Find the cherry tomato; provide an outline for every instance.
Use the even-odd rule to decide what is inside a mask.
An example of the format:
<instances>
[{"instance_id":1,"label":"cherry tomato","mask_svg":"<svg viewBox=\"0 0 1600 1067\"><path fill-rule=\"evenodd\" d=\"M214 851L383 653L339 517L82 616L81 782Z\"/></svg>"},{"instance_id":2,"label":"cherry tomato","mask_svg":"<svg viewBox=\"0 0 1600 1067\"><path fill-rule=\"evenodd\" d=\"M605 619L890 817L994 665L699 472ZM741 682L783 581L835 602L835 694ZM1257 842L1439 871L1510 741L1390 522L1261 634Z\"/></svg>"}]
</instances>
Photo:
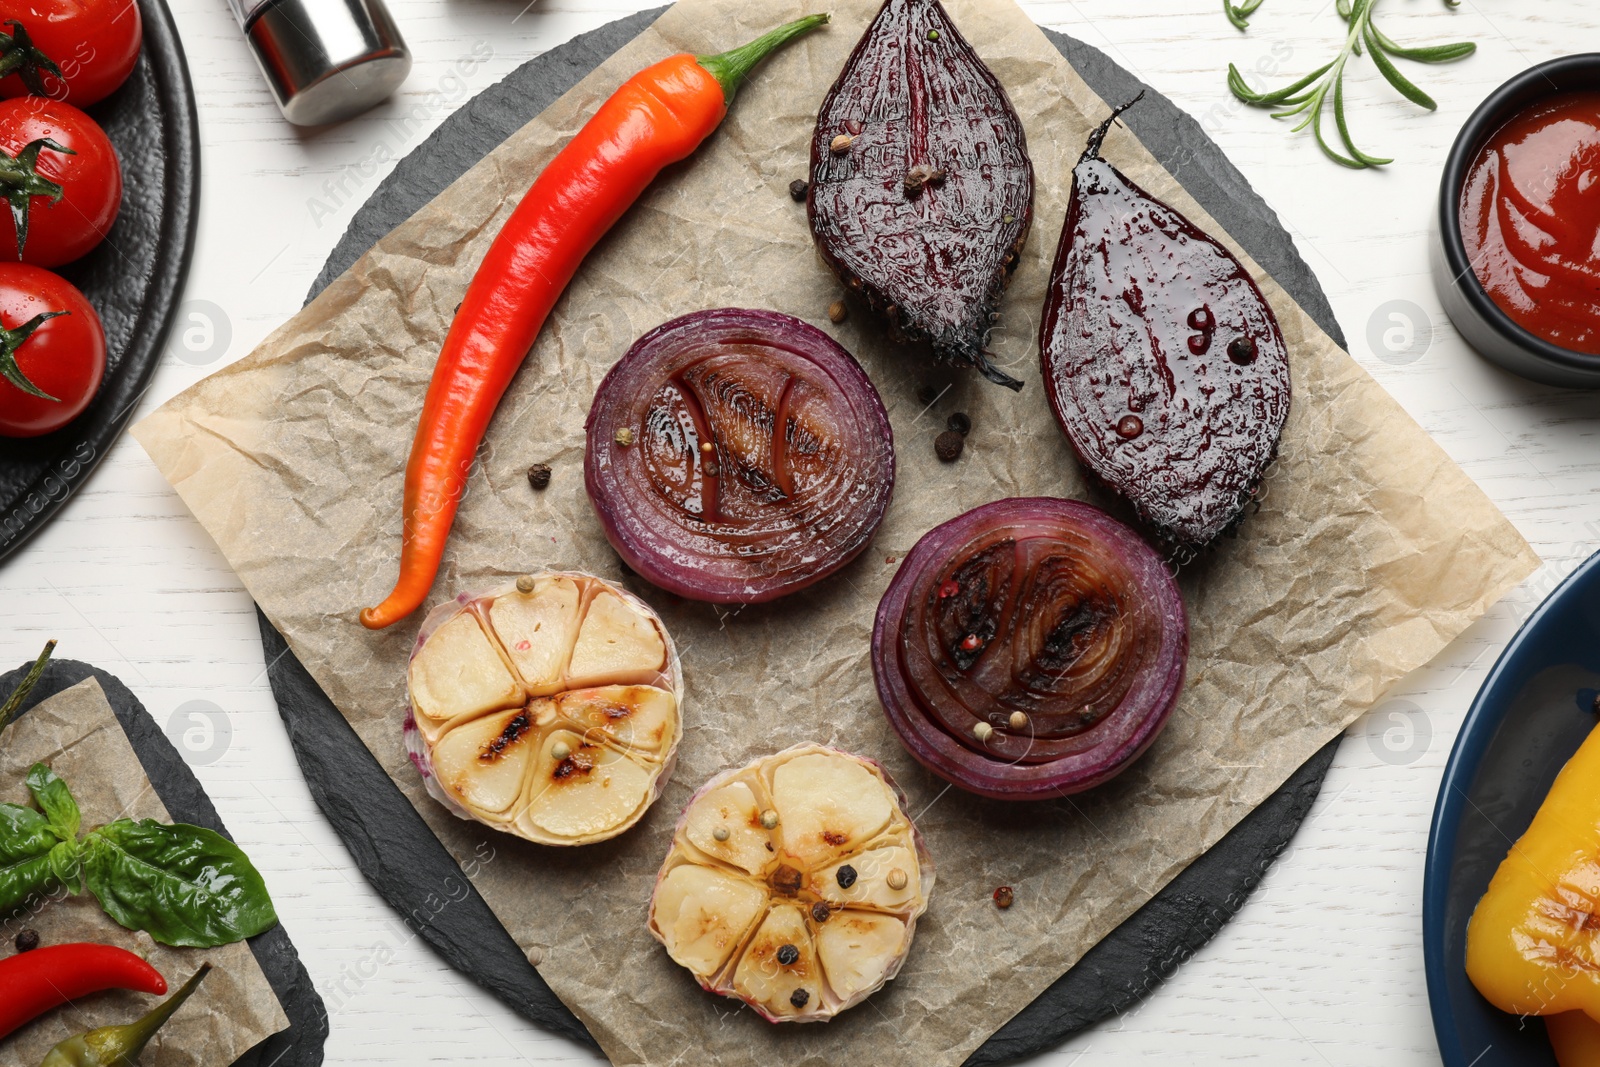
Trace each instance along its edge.
<instances>
[{"instance_id":1,"label":"cherry tomato","mask_svg":"<svg viewBox=\"0 0 1600 1067\"><path fill-rule=\"evenodd\" d=\"M59 76L43 64L32 64L37 77L31 90L21 73L0 80L0 97L15 97L33 93L67 101L83 109L105 98L127 79L137 62L142 42L142 22L137 0L5 0L0 5L0 32L13 35L14 29L2 23L13 20L21 24L30 44L60 70Z\"/></svg>"},{"instance_id":2,"label":"cherry tomato","mask_svg":"<svg viewBox=\"0 0 1600 1067\"><path fill-rule=\"evenodd\" d=\"M0 368L0 437L35 437L61 428L81 414L98 391L106 368L106 345L103 327L95 310L75 286L47 270L24 264L0 263ZM15 382L18 376L53 399L32 395ZM60 312L29 329L27 325L39 315Z\"/></svg>"},{"instance_id":3,"label":"cherry tomato","mask_svg":"<svg viewBox=\"0 0 1600 1067\"><path fill-rule=\"evenodd\" d=\"M17 158L32 143L46 138L72 154L47 146L39 147L34 167L37 176L60 187L61 199L54 203L49 195L29 196L26 241L21 261L51 268L78 259L101 242L112 227L119 213L123 184L120 162L109 140L92 118L72 105L36 96L0 101L0 151ZM12 212L0 204L0 257L16 259L17 239ZM0 174L0 197L7 192L10 179Z\"/></svg>"}]
</instances>

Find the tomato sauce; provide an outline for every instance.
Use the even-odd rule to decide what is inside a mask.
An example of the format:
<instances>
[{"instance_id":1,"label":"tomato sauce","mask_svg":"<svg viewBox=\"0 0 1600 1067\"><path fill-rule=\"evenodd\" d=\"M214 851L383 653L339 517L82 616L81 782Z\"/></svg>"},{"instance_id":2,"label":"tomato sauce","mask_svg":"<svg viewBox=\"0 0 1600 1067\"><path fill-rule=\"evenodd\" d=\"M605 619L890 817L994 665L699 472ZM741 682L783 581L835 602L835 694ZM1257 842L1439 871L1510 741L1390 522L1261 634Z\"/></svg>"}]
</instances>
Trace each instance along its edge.
<instances>
[{"instance_id":1,"label":"tomato sauce","mask_svg":"<svg viewBox=\"0 0 1600 1067\"><path fill-rule=\"evenodd\" d=\"M1461 227L1469 262L1490 297L1517 323L1544 339L1571 351L1600 355L1600 90L1562 93L1536 103L1506 123L1481 150L1468 173L1460 201Z\"/></svg>"}]
</instances>

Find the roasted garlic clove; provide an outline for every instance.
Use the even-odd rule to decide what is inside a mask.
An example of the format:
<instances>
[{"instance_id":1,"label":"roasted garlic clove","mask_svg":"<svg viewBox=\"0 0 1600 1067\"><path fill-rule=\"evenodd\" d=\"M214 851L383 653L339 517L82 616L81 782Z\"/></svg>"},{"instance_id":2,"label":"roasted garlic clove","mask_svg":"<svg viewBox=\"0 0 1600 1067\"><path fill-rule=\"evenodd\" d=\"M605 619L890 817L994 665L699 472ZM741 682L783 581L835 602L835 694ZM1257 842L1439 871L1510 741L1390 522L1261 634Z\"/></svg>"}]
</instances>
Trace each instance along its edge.
<instances>
[{"instance_id":1,"label":"roasted garlic clove","mask_svg":"<svg viewBox=\"0 0 1600 1067\"><path fill-rule=\"evenodd\" d=\"M420 647L411 660L408 679L412 703L418 722L431 741L437 738L445 722L521 703L522 690L493 642L473 614L460 613L438 628L425 646Z\"/></svg>"},{"instance_id":2,"label":"roasted garlic clove","mask_svg":"<svg viewBox=\"0 0 1600 1067\"><path fill-rule=\"evenodd\" d=\"M537 841L543 834L563 840L593 839L615 826L633 822L653 798L654 773L627 755L603 745L586 743L580 734L559 729L548 736L528 786L528 792L515 826L526 836Z\"/></svg>"},{"instance_id":3,"label":"roasted garlic clove","mask_svg":"<svg viewBox=\"0 0 1600 1067\"><path fill-rule=\"evenodd\" d=\"M731 980L731 991L768 1016L781 1018L803 1012L822 1001L822 978L804 910L796 903L773 906L742 955ZM797 997L797 991L805 991L805 997Z\"/></svg>"},{"instance_id":4,"label":"roasted garlic clove","mask_svg":"<svg viewBox=\"0 0 1600 1067\"><path fill-rule=\"evenodd\" d=\"M502 813L510 809L522 795L536 737L531 716L527 708L517 708L505 712L488 715L463 724L446 734L433 749L434 772L441 786L464 806L488 813Z\"/></svg>"},{"instance_id":5,"label":"roasted garlic clove","mask_svg":"<svg viewBox=\"0 0 1600 1067\"><path fill-rule=\"evenodd\" d=\"M662 670L666 659L666 648L658 620L641 613L614 593L607 591L596 595L588 606L567 670L567 686L573 688L617 682L648 682Z\"/></svg>"},{"instance_id":6,"label":"roasted garlic clove","mask_svg":"<svg viewBox=\"0 0 1600 1067\"><path fill-rule=\"evenodd\" d=\"M800 866L810 868L851 850L886 826L893 810L893 801L879 777L860 762L840 759L826 751L800 756L780 764L773 773L772 796L781 826L782 851Z\"/></svg>"},{"instance_id":7,"label":"roasted garlic clove","mask_svg":"<svg viewBox=\"0 0 1600 1067\"><path fill-rule=\"evenodd\" d=\"M652 921L659 937L672 959L698 976L718 974L744 939L746 933L767 908L767 893L751 882L708 867L685 865L675 868L659 880L652 903Z\"/></svg>"},{"instance_id":8,"label":"roasted garlic clove","mask_svg":"<svg viewBox=\"0 0 1600 1067\"><path fill-rule=\"evenodd\" d=\"M562 690L563 674L578 635L582 594L574 579L563 575L548 575L523 585L532 586L529 592L499 597L492 601L488 612L491 626L530 694L543 695Z\"/></svg>"},{"instance_id":9,"label":"roasted garlic clove","mask_svg":"<svg viewBox=\"0 0 1600 1067\"><path fill-rule=\"evenodd\" d=\"M910 929L897 916L847 910L834 915L818 929L816 938L818 954L835 995L847 1000L859 993L875 989L882 981L881 976L903 952L909 943Z\"/></svg>"},{"instance_id":10,"label":"roasted garlic clove","mask_svg":"<svg viewBox=\"0 0 1600 1067\"><path fill-rule=\"evenodd\" d=\"M822 869L812 878L812 888L818 897L838 906L858 905L889 910L903 909L919 892L920 873L916 854L912 849L899 844L888 844L868 849Z\"/></svg>"},{"instance_id":11,"label":"roasted garlic clove","mask_svg":"<svg viewBox=\"0 0 1600 1067\"><path fill-rule=\"evenodd\" d=\"M733 782L698 796L686 810L683 830L685 839L706 855L738 867L751 875L760 877L777 862L771 843L771 835L760 823L761 805L750 785L743 782Z\"/></svg>"},{"instance_id":12,"label":"roasted garlic clove","mask_svg":"<svg viewBox=\"0 0 1600 1067\"><path fill-rule=\"evenodd\" d=\"M678 722L676 703L671 693L653 686L633 685L629 686L610 686L570 691L556 699L557 713L582 729L585 737L601 737L628 748L657 753L676 741Z\"/></svg>"}]
</instances>

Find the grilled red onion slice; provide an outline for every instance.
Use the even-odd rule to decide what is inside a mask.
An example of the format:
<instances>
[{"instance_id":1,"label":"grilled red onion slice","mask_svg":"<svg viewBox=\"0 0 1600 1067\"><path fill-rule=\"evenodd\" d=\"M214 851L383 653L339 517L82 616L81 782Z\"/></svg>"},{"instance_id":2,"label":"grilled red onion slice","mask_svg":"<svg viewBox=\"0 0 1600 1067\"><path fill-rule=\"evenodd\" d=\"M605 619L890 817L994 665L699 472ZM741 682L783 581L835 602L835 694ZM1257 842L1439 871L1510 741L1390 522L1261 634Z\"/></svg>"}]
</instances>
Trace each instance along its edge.
<instances>
[{"instance_id":1,"label":"grilled red onion slice","mask_svg":"<svg viewBox=\"0 0 1600 1067\"><path fill-rule=\"evenodd\" d=\"M879 604L871 653L878 692L889 721L910 753L938 775L972 792L1001 799L1035 799L1074 793L1100 784L1123 770L1153 742L1176 703L1184 677L1188 641L1186 615L1178 588L1159 556L1133 531L1092 505L1053 498L1011 498L984 505L931 530L909 553Z\"/></svg>"},{"instance_id":2,"label":"grilled red onion slice","mask_svg":"<svg viewBox=\"0 0 1600 1067\"><path fill-rule=\"evenodd\" d=\"M720 603L762 603L803 588L840 569L867 546L883 518L895 479L892 433L880 396L853 357L823 332L793 317L762 310L718 309L682 316L643 335L603 379L588 417L585 474L588 493L612 546L633 570L663 589L691 599Z\"/></svg>"}]
</instances>

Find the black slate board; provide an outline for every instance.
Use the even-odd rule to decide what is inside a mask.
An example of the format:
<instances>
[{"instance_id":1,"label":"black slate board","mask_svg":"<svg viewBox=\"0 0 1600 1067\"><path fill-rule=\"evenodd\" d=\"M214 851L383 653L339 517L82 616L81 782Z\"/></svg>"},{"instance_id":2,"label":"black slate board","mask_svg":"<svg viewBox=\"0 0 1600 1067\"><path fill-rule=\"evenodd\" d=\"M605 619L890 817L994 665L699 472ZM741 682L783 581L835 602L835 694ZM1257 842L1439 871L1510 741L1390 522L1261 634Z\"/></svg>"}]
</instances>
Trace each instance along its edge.
<instances>
[{"instance_id":1,"label":"black slate board","mask_svg":"<svg viewBox=\"0 0 1600 1067\"><path fill-rule=\"evenodd\" d=\"M259 615L269 679L301 767L319 805L380 895L452 966L473 978L521 1014L548 1030L594 1045L580 1021L557 999L475 890L443 911L429 904L466 881L458 866L264 617ZM1339 744L1335 739L1302 766L1281 788L970 1056L966 1067L981 1067L1044 1052L1082 1028L1128 1009L1163 982L1237 912L1308 814ZM658 17L664 7L616 21L537 57L463 106L403 160L357 213L308 294L308 302L379 240ZM1342 347L1344 340L1326 297L1273 212L1193 119L1092 47L1047 29L1049 39L1103 98L1121 102L1146 89L1146 101L1124 117L1135 133L1203 205Z\"/></svg>"},{"instance_id":2,"label":"black slate board","mask_svg":"<svg viewBox=\"0 0 1600 1067\"><path fill-rule=\"evenodd\" d=\"M231 839L206 792L158 724L128 688L112 674L79 661L53 659L23 705L23 715L38 704L92 676L98 680L153 787L174 821L206 827ZM281 924L247 942L289 1020L289 1029L270 1036L234 1062L233 1067L320 1067L329 1030L327 1011L284 928ZM25 665L0 676L0 694L11 694L30 665Z\"/></svg>"},{"instance_id":3,"label":"black slate board","mask_svg":"<svg viewBox=\"0 0 1600 1067\"><path fill-rule=\"evenodd\" d=\"M131 416L161 356L188 269L198 215L200 149L194 97L181 44L164 0L138 0L144 27L143 56L126 84L88 111L105 130L123 163L124 193L119 217L106 241L84 258L58 271L83 291L104 322L109 364L100 392L78 419L54 433L31 439L0 439L0 562L16 550L51 518L105 457Z\"/></svg>"}]
</instances>

